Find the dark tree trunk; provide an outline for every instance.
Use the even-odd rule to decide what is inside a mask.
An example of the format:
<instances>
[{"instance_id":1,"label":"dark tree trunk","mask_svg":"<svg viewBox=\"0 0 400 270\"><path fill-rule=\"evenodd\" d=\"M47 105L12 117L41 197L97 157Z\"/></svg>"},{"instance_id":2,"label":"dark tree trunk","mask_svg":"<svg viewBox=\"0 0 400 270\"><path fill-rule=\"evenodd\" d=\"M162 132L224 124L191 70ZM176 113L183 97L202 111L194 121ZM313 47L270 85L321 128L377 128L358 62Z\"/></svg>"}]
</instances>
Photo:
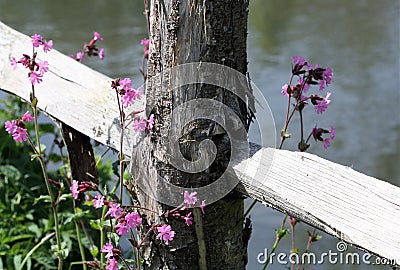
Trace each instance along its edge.
<instances>
[{"instance_id":1,"label":"dark tree trunk","mask_svg":"<svg viewBox=\"0 0 400 270\"><path fill-rule=\"evenodd\" d=\"M81 182L93 182L98 184L98 172L96 168L96 164L93 149L89 137L76 130L69 126L63 123L60 123L60 129L67 149L70 163L71 169L72 178L77 180Z\"/></svg>"},{"instance_id":2,"label":"dark tree trunk","mask_svg":"<svg viewBox=\"0 0 400 270\"><path fill-rule=\"evenodd\" d=\"M150 51L147 74L149 79L146 88L146 110L155 114L155 125L150 135L143 138L132 154L132 174L134 179L143 179L158 192L165 192L156 181L157 175L176 185L187 187L200 187L212 182L220 176L225 170L230 158L230 139L225 132L210 121L198 119L185 126L181 140L180 149L184 157L189 160L196 160L199 144L202 140L209 139L213 141L218 151L216 158L210 167L203 172L190 174L176 169L170 163L167 139L172 128L170 113L178 106L192 99L203 98L216 100L229 106L239 117L248 129L249 117L247 105L232 93L211 85L199 84L170 90L171 78L166 74L159 80L151 81L152 77L170 68L184 63L197 62L210 62L228 66L244 74L247 74L247 56L246 49L248 0L207 0L201 1L155 0L150 3ZM167 246L159 243L152 237L141 253L145 261L145 269L244 269L247 261L247 236L243 232L243 198L234 191L216 202L206 206L204 217L199 210L194 210L194 226L188 227L180 220L170 219L159 221L156 216L147 215L148 226L153 222L168 222L176 233L175 239ZM156 202L136 186L137 202L146 207L163 212L171 208ZM146 234L145 229L140 234Z\"/></svg>"}]
</instances>

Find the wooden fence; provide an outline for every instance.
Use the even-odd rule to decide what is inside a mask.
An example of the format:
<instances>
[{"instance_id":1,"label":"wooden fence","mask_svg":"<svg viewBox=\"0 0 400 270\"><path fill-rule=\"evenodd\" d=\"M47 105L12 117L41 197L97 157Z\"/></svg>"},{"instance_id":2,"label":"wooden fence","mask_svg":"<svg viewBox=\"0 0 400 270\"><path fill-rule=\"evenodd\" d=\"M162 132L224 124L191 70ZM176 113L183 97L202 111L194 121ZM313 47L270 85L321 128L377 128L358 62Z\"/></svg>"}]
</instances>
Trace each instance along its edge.
<instances>
[{"instance_id":1,"label":"wooden fence","mask_svg":"<svg viewBox=\"0 0 400 270\"><path fill-rule=\"evenodd\" d=\"M240 177L240 182L237 189L245 195L280 211L291 215L360 249L390 260L396 265L400 266L400 188L375 178L365 175L350 168L327 160L312 154L265 148L260 148L256 153L233 168ZM120 135L115 93L110 86L112 79L52 49L48 54L39 53L38 60L47 60L51 65L50 72L46 73L43 83L37 86L38 107L47 115L70 126L88 136L114 149L118 149ZM14 71L10 65L10 59L32 51L30 38L12 29L0 22L0 89L28 101L31 89L26 70L21 68ZM136 134L129 129L125 136L124 153L131 153ZM142 110L145 105L145 97L140 102L136 102L131 110ZM275 151L273 161L262 158L271 151Z\"/></svg>"}]
</instances>

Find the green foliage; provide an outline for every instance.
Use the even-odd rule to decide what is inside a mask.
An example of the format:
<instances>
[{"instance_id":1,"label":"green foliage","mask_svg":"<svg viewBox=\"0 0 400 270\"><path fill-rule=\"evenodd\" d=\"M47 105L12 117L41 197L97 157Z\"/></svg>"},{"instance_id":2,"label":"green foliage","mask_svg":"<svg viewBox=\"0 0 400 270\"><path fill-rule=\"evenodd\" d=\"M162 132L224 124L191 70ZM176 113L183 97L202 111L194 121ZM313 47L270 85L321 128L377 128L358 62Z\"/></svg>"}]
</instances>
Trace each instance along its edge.
<instances>
[{"instance_id":1,"label":"green foliage","mask_svg":"<svg viewBox=\"0 0 400 270\"><path fill-rule=\"evenodd\" d=\"M80 228L80 237L87 260L92 260L99 254L98 247L100 240L100 234L97 228L92 228L89 223L88 218L100 217L99 211L85 204L74 210L73 205L73 199L69 190L70 177L69 165L61 163L65 160L65 154L61 155L58 147L51 146L41 146L42 152L46 160L50 178L60 183L59 189L53 188L53 194L59 194L58 216L61 229L62 241L62 249L58 251L54 235L54 221L40 165L37 159L31 160L33 152L28 143L16 143L4 128L4 121L20 118L22 114L31 109L28 105L15 98L10 97L1 105L0 116L0 210L0 269L57 269L57 253L65 258L64 266L65 270L72 266L72 270L80 267L82 260L77 239L76 222L80 225L82 220L87 232L87 237ZM99 171L101 182L105 185L113 173L111 162L99 165ZM40 123L40 134L57 138L59 134L52 123ZM33 126L27 126L33 136Z\"/></svg>"}]
</instances>

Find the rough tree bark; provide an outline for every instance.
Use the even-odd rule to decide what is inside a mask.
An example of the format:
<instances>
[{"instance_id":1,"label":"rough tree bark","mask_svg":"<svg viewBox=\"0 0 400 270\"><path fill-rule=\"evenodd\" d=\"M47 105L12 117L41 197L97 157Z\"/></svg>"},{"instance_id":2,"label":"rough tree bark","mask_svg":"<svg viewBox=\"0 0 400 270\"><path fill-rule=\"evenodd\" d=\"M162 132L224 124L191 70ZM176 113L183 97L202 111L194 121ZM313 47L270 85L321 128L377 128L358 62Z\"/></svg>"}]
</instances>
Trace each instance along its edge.
<instances>
[{"instance_id":1,"label":"rough tree bark","mask_svg":"<svg viewBox=\"0 0 400 270\"><path fill-rule=\"evenodd\" d=\"M228 66L246 74L247 70L247 57L246 48L248 5L248 0L189 0L185 1L173 0L153 0L150 9L150 50L147 73L149 79L171 67L190 62L211 62ZM212 99L227 105L236 113L247 128L251 117L246 105L237 97L229 92L211 85L191 85L171 90L169 86L172 79L166 73L159 81L148 81L146 88L146 113L152 112L155 116L155 125L150 135L144 136L133 150L131 172L134 179L146 179L156 192L164 192L156 181L157 175L176 185L187 187L199 187L210 183L219 177L225 170L230 157L230 140L225 132L211 121L203 120L195 120L185 127L181 137L180 148L184 157L189 160L197 160L198 145L202 140L209 139L213 141L218 151L216 159L208 169L202 172L190 174L178 170L170 164L166 140L172 125L170 115L173 109L189 100L200 98ZM167 247L152 237L142 252L145 269L244 269L247 262L247 248L248 234L243 229L243 216L244 210L243 197L235 192L231 192L224 198L206 207L204 217L200 211L194 210L194 226L186 227L182 220L171 219L160 221L156 216L146 213L147 227L153 222L168 222L176 233L174 240ZM134 183L128 185L135 200L143 206L163 212L170 208L157 202L145 194ZM143 236L147 230L143 230L139 235Z\"/></svg>"}]
</instances>

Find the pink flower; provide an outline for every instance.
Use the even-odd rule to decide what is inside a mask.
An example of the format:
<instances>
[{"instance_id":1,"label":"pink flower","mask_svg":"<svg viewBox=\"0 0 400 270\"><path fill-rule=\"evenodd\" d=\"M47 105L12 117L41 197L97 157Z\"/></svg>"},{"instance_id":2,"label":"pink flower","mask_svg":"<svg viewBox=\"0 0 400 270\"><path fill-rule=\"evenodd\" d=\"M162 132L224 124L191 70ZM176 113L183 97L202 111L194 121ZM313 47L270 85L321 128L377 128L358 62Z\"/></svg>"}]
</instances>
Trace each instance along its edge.
<instances>
[{"instance_id":1,"label":"pink flower","mask_svg":"<svg viewBox=\"0 0 400 270\"><path fill-rule=\"evenodd\" d=\"M46 71L47 73L49 69L49 63L47 61L43 61L38 63L37 64L39 68L39 74L43 75Z\"/></svg>"},{"instance_id":2,"label":"pink flower","mask_svg":"<svg viewBox=\"0 0 400 270\"><path fill-rule=\"evenodd\" d=\"M18 63L16 59L13 57L11 57L10 62L11 65L14 71L15 69L16 71Z\"/></svg>"},{"instance_id":3,"label":"pink flower","mask_svg":"<svg viewBox=\"0 0 400 270\"><path fill-rule=\"evenodd\" d=\"M108 253L105 256L105 258L108 258L113 257L113 245L111 243L107 243L102 247L101 252L104 253Z\"/></svg>"},{"instance_id":4,"label":"pink flower","mask_svg":"<svg viewBox=\"0 0 400 270\"><path fill-rule=\"evenodd\" d=\"M32 40L31 41L34 47L39 47L42 43L42 37L39 35L35 33L32 37Z\"/></svg>"},{"instance_id":5,"label":"pink flower","mask_svg":"<svg viewBox=\"0 0 400 270\"><path fill-rule=\"evenodd\" d=\"M145 119L141 118L137 118L134 120L133 127L135 132L140 132L146 129L147 123Z\"/></svg>"},{"instance_id":6,"label":"pink flower","mask_svg":"<svg viewBox=\"0 0 400 270\"><path fill-rule=\"evenodd\" d=\"M147 129L152 129L154 124L154 114L153 115L152 113L147 121Z\"/></svg>"},{"instance_id":7,"label":"pink flower","mask_svg":"<svg viewBox=\"0 0 400 270\"><path fill-rule=\"evenodd\" d=\"M21 143L27 140L28 139L27 130L24 128L19 127L17 126L12 135L14 140Z\"/></svg>"},{"instance_id":8,"label":"pink flower","mask_svg":"<svg viewBox=\"0 0 400 270\"><path fill-rule=\"evenodd\" d=\"M115 218L119 216L122 212L123 210L120 206L120 204L114 202L110 202L108 206L109 208L109 209L105 216L110 216Z\"/></svg>"},{"instance_id":9,"label":"pink flower","mask_svg":"<svg viewBox=\"0 0 400 270\"><path fill-rule=\"evenodd\" d=\"M46 53L50 51L53 47L53 41L51 40L47 41L46 40L43 44L43 51Z\"/></svg>"},{"instance_id":10,"label":"pink flower","mask_svg":"<svg viewBox=\"0 0 400 270\"><path fill-rule=\"evenodd\" d=\"M97 208L101 208L104 204L104 198L101 194L97 194L93 200L94 203L94 207Z\"/></svg>"},{"instance_id":11,"label":"pink flower","mask_svg":"<svg viewBox=\"0 0 400 270\"><path fill-rule=\"evenodd\" d=\"M283 85L281 89L282 89L281 93L285 96L289 96L288 91L287 93L288 86L289 88L288 84L284 84L286 85Z\"/></svg>"},{"instance_id":12,"label":"pink flower","mask_svg":"<svg viewBox=\"0 0 400 270\"><path fill-rule=\"evenodd\" d=\"M128 213L125 217L125 219L127 223L130 228L135 228L140 225L141 225L142 221L142 219L139 214L135 212L130 212L132 213Z\"/></svg>"},{"instance_id":13,"label":"pink flower","mask_svg":"<svg viewBox=\"0 0 400 270\"><path fill-rule=\"evenodd\" d=\"M327 87L330 83L331 85L331 82L333 74L331 69L330 68L326 68L322 75L324 80L325 80L326 84Z\"/></svg>"},{"instance_id":14,"label":"pink flower","mask_svg":"<svg viewBox=\"0 0 400 270\"><path fill-rule=\"evenodd\" d=\"M158 233L157 237L161 240L163 240L164 241L167 246L170 240L171 241L172 241L175 234L174 230L173 232L171 226L165 224L160 227L157 227Z\"/></svg>"},{"instance_id":15,"label":"pink flower","mask_svg":"<svg viewBox=\"0 0 400 270\"><path fill-rule=\"evenodd\" d=\"M323 146L326 150L329 146L330 148L330 138L326 138L326 140L325 138L323 142Z\"/></svg>"},{"instance_id":16,"label":"pink flower","mask_svg":"<svg viewBox=\"0 0 400 270\"><path fill-rule=\"evenodd\" d=\"M134 90L134 100L140 100L141 98L141 96L143 92L143 90L139 87L138 89Z\"/></svg>"},{"instance_id":17,"label":"pink flower","mask_svg":"<svg viewBox=\"0 0 400 270\"><path fill-rule=\"evenodd\" d=\"M132 88L132 82L130 78L125 78L121 80L120 81L119 83L121 88L127 91L130 91Z\"/></svg>"},{"instance_id":18,"label":"pink flower","mask_svg":"<svg viewBox=\"0 0 400 270\"><path fill-rule=\"evenodd\" d=\"M130 89L126 91L124 95L122 96L121 101L121 102L124 107L128 107L133 104L134 100L136 100L137 95L136 91L132 88L130 88Z\"/></svg>"},{"instance_id":19,"label":"pink flower","mask_svg":"<svg viewBox=\"0 0 400 270\"><path fill-rule=\"evenodd\" d=\"M34 72L31 72L29 78L30 81L33 85L37 83L38 84L42 82L43 81L42 76L41 74L38 74Z\"/></svg>"},{"instance_id":20,"label":"pink flower","mask_svg":"<svg viewBox=\"0 0 400 270\"><path fill-rule=\"evenodd\" d=\"M191 217L192 213L190 212L184 217L185 221L185 224L188 226L192 225L192 222L193 218Z\"/></svg>"},{"instance_id":21,"label":"pink flower","mask_svg":"<svg viewBox=\"0 0 400 270\"><path fill-rule=\"evenodd\" d=\"M23 66L28 67L30 63L30 61L27 57L23 56L25 57L22 57L19 61Z\"/></svg>"},{"instance_id":22,"label":"pink flower","mask_svg":"<svg viewBox=\"0 0 400 270\"><path fill-rule=\"evenodd\" d=\"M6 121L5 124L5 129L8 133L12 135L16 130L18 126L17 125L15 121Z\"/></svg>"},{"instance_id":23,"label":"pink flower","mask_svg":"<svg viewBox=\"0 0 400 270\"><path fill-rule=\"evenodd\" d=\"M150 42L148 39L144 38L145 39L141 40L140 44L145 46L149 46Z\"/></svg>"},{"instance_id":24,"label":"pink flower","mask_svg":"<svg viewBox=\"0 0 400 270\"><path fill-rule=\"evenodd\" d=\"M94 36L93 39L96 40L102 41L103 39L99 33L98 32L94 32Z\"/></svg>"},{"instance_id":25,"label":"pink flower","mask_svg":"<svg viewBox=\"0 0 400 270\"><path fill-rule=\"evenodd\" d=\"M119 270L118 262L115 258L111 258L113 259L108 260L108 265L106 266L106 270Z\"/></svg>"},{"instance_id":26,"label":"pink flower","mask_svg":"<svg viewBox=\"0 0 400 270\"><path fill-rule=\"evenodd\" d=\"M317 101L317 104L314 108L317 113L317 114L321 114L327 109L329 104L330 104L331 100L329 100L329 98L331 95L331 93L329 92L327 92L326 97L322 100Z\"/></svg>"},{"instance_id":27,"label":"pink flower","mask_svg":"<svg viewBox=\"0 0 400 270\"><path fill-rule=\"evenodd\" d=\"M329 146L330 148L330 143L335 137L335 129L333 125L332 125L330 130L329 133L329 137L324 139L323 144L323 146L326 150Z\"/></svg>"},{"instance_id":28,"label":"pink flower","mask_svg":"<svg viewBox=\"0 0 400 270\"><path fill-rule=\"evenodd\" d=\"M79 61L83 62L84 60L84 54L81 52L77 52L76 54L76 58L74 58L78 61Z\"/></svg>"},{"instance_id":29,"label":"pink flower","mask_svg":"<svg viewBox=\"0 0 400 270\"><path fill-rule=\"evenodd\" d=\"M28 110L22 117L22 121L29 122L33 121L34 119L34 118Z\"/></svg>"},{"instance_id":30,"label":"pink flower","mask_svg":"<svg viewBox=\"0 0 400 270\"><path fill-rule=\"evenodd\" d=\"M118 230L116 230L117 234L121 236L126 234L129 233L129 227L125 225L127 224L124 222L122 223L116 223L118 224L114 227Z\"/></svg>"},{"instance_id":31,"label":"pink flower","mask_svg":"<svg viewBox=\"0 0 400 270\"><path fill-rule=\"evenodd\" d=\"M73 180L72 182L72 186L70 188L70 192L71 190L74 199L77 199L78 197L79 192L78 189L78 182L77 180Z\"/></svg>"},{"instance_id":32,"label":"pink flower","mask_svg":"<svg viewBox=\"0 0 400 270\"><path fill-rule=\"evenodd\" d=\"M186 190L184 193L184 204L189 206L192 205L196 204L196 203L198 200L196 196L197 194L197 192L193 192L189 194L188 190L187 192Z\"/></svg>"},{"instance_id":33,"label":"pink flower","mask_svg":"<svg viewBox=\"0 0 400 270\"><path fill-rule=\"evenodd\" d=\"M205 200L203 200L200 206L202 212L204 215L204 209L206 205L205 202Z\"/></svg>"},{"instance_id":34,"label":"pink flower","mask_svg":"<svg viewBox=\"0 0 400 270\"><path fill-rule=\"evenodd\" d=\"M324 80L320 80L319 83L319 89L320 91L324 90L325 86L325 81Z\"/></svg>"},{"instance_id":35,"label":"pink flower","mask_svg":"<svg viewBox=\"0 0 400 270\"><path fill-rule=\"evenodd\" d=\"M293 55L293 61L295 65L298 65L303 66L306 62L304 58L302 57L299 58L299 57L295 55L294 57Z\"/></svg>"},{"instance_id":36,"label":"pink flower","mask_svg":"<svg viewBox=\"0 0 400 270\"><path fill-rule=\"evenodd\" d=\"M104 58L104 48L101 48L98 54L99 57L102 61Z\"/></svg>"},{"instance_id":37,"label":"pink flower","mask_svg":"<svg viewBox=\"0 0 400 270\"><path fill-rule=\"evenodd\" d=\"M308 89L309 91L310 85L306 83L305 83L303 78L301 76L298 81L298 84L303 85L304 85L303 88L303 93L307 93Z\"/></svg>"},{"instance_id":38,"label":"pink flower","mask_svg":"<svg viewBox=\"0 0 400 270\"><path fill-rule=\"evenodd\" d=\"M5 124L5 130L10 134L11 134L14 140L21 143L27 140L28 140L28 134L24 124L21 120L14 120L12 121L6 121Z\"/></svg>"}]
</instances>

